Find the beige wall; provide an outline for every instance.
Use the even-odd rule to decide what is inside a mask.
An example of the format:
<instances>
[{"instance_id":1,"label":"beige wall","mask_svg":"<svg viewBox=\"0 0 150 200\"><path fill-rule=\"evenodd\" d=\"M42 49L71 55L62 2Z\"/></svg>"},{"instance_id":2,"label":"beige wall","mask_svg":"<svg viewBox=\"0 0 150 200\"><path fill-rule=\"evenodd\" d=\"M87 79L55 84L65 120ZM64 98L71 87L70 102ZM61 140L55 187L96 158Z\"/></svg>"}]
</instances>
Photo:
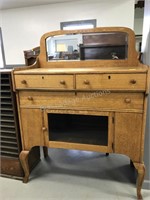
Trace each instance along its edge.
<instances>
[{"instance_id":1,"label":"beige wall","mask_svg":"<svg viewBox=\"0 0 150 200\"><path fill-rule=\"evenodd\" d=\"M6 62L7 65L18 64L24 64L23 50L27 50L39 45L40 37L46 32L54 30L60 29L60 22L65 21L81 20L90 19L97 19L97 26L125 26L133 29L134 25L134 0L128 0L124 1L120 0L81 0L81 1L66 3L52 4L41 6L29 7L17 9L13 9L5 10L1 11L2 23L1 25L2 29Z\"/></svg>"},{"instance_id":2,"label":"beige wall","mask_svg":"<svg viewBox=\"0 0 150 200\"><path fill-rule=\"evenodd\" d=\"M142 35L143 27L143 22L144 8L137 8L135 9L134 24L134 30L137 36L138 35Z\"/></svg>"}]
</instances>

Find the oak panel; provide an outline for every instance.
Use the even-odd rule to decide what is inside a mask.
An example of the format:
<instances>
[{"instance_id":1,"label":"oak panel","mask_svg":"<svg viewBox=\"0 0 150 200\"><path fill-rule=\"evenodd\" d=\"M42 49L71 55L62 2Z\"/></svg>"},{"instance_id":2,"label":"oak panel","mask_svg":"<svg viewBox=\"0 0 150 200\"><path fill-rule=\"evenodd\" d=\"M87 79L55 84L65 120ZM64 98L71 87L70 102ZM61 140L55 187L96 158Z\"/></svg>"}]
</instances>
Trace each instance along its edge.
<instances>
[{"instance_id":1,"label":"oak panel","mask_svg":"<svg viewBox=\"0 0 150 200\"><path fill-rule=\"evenodd\" d=\"M44 138L42 129L43 127L43 115L42 110L38 109L20 109L21 123L22 130L21 131L22 137L23 149L30 149L31 147L38 146L44 146Z\"/></svg>"},{"instance_id":2,"label":"oak panel","mask_svg":"<svg viewBox=\"0 0 150 200\"><path fill-rule=\"evenodd\" d=\"M140 162L141 141L142 131L142 114L132 113L115 113L115 153L117 153L124 154L128 156L135 162Z\"/></svg>"}]
</instances>

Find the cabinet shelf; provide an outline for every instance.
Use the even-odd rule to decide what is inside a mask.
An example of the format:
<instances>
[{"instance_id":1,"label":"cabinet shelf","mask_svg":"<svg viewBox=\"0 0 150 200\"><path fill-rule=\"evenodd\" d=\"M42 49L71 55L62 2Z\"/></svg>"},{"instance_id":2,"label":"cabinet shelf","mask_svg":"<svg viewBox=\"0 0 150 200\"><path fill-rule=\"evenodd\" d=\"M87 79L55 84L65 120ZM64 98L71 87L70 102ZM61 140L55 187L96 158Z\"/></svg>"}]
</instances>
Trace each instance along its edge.
<instances>
[{"instance_id":1,"label":"cabinet shelf","mask_svg":"<svg viewBox=\"0 0 150 200\"><path fill-rule=\"evenodd\" d=\"M6 110L3 108L1 108L1 116L15 116L13 114L13 110L12 109L8 109Z\"/></svg>"},{"instance_id":2,"label":"cabinet shelf","mask_svg":"<svg viewBox=\"0 0 150 200\"><path fill-rule=\"evenodd\" d=\"M6 136L0 136L2 142L3 141L6 142L4 141L9 142L16 142L16 138L14 136L10 136L6 135L8 136L4 135ZM3 132L3 134L4 134L4 133Z\"/></svg>"},{"instance_id":3,"label":"cabinet shelf","mask_svg":"<svg viewBox=\"0 0 150 200\"><path fill-rule=\"evenodd\" d=\"M3 107L2 106L1 111L12 111L12 108L7 107Z\"/></svg>"},{"instance_id":4,"label":"cabinet shelf","mask_svg":"<svg viewBox=\"0 0 150 200\"><path fill-rule=\"evenodd\" d=\"M16 143L12 142L7 142L1 141L1 148L4 149L2 148L6 149L10 149L16 151L18 151L18 148L16 147Z\"/></svg>"},{"instance_id":5,"label":"cabinet shelf","mask_svg":"<svg viewBox=\"0 0 150 200\"><path fill-rule=\"evenodd\" d=\"M3 152L8 154L12 154L19 155L18 150L17 148L5 146L1 146L1 154L3 154Z\"/></svg>"},{"instance_id":6,"label":"cabinet shelf","mask_svg":"<svg viewBox=\"0 0 150 200\"><path fill-rule=\"evenodd\" d=\"M6 102L1 102L1 106L11 106L12 108L12 103L8 101L4 101Z\"/></svg>"},{"instance_id":7,"label":"cabinet shelf","mask_svg":"<svg viewBox=\"0 0 150 200\"><path fill-rule=\"evenodd\" d=\"M106 146L108 145L108 117L106 116L102 116L82 115L64 114L58 115L60 114L48 114L49 128L49 140L52 141L56 141L85 144L99 145Z\"/></svg>"},{"instance_id":8,"label":"cabinet shelf","mask_svg":"<svg viewBox=\"0 0 150 200\"><path fill-rule=\"evenodd\" d=\"M1 119L2 124L4 122L5 123L6 122L10 123L14 123L14 119L9 119L8 117L5 119Z\"/></svg>"},{"instance_id":9,"label":"cabinet shelf","mask_svg":"<svg viewBox=\"0 0 150 200\"><path fill-rule=\"evenodd\" d=\"M1 137L5 137L8 138L6 137L15 138L15 131L5 130L1 130Z\"/></svg>"},{"instance_id":10,"label":"cabinet shelf","mask_svg":"<svg viewBox=\"0 0 150 200\"><path fill-rule=\"evenodd\" d=\"M5 87L10 89L10 87L9 83L7 84L1 84L1 88L5 88Z\"/></svg>"},{"instance_id":11,"label":"cabinet shelf","mask_svg":"<svg viewBox=\"0 0 150 200\"><path fill-rule=\"evenodd\" d=\"M11 96L7 95L4 95L0 97L2 99L7 99L11 100Z\"/></svg>"},{"instance_id":12,"label":"cabinet shelf","mask_svg":"<svg viewBox=\"0 0 150 200\"><path fill-rule=\"evenodd\" d=\"M11 138L11 140L7 138L1 138L1 142L2 146L6 146L4 145L8 146L9 144L12 145L16 145L16 140L12 140Z\"/></svg>"},{"instance_id":13,"label":"cabinet shelf","mask_svg":"<svg viewBox=\"0 0 150 200\"><path fill-rule=\"evenodd\" d=\"M10 159L11 158L18 158L19 154L18 156L18 153L9 152L3 151L1 151L2 158L3 157L5 157Z\"/></svg>"},{"instance_id":14,"label":"cabinet shelf","mask_svg":"<svg viewBox=\"0 0 150 200\"><path fill-rule=\"evenodd\" d=\"M5 119L9 121L9 120L13 120L14 118L13 113L7 112L5 113L4 113L0 115L1 119L1 120L5 120Z\"/></svg>"},{"instance_id":15,"label":"cabinet shelf","mask_svg":"<svg viewBox=\"0 0 150 200\"><path fill-rule=\"evenodd\" d=\"M3 93L9 93L10 95L11 91L12 90L8 90L4 89L0 92ZM1 95L2 95L2 94L1 93Z\"/></svg>"},{"instance_id":16,"label":"cabinet shelf","mask_svg":"<svg viewBox=\"0 0 150 200\"><path fill-rule=\"evenodd\" d=\"M14 157L18 158L19 155L18 152L7 151L2 149L1 150L1 154L2 156L6 156L10 158L10 157Z\"/></svg>"}]
</instances>

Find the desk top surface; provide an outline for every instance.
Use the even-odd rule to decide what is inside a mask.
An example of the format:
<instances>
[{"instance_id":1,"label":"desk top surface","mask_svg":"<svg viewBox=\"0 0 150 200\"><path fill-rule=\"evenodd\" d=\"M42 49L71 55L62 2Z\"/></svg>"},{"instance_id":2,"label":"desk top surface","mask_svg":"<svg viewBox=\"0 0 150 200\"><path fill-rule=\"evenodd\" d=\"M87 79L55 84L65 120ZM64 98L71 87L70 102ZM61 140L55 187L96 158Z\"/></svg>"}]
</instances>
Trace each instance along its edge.
<instances>
[{"instance_id":1,"label":"desk top surface","mask_svg":"<svg viewBox=\"0 0 150 200\"><path fill-rule=\"evenodd\" d=\"M138 67L105 67L87 68L42 68L24 69L17 71L14 72L14 74L84 74L86 73L90 74L101 73L133 73L146 73L148 71L148 67L146 66L140 66Z\"/></svg>"}]
</instances>

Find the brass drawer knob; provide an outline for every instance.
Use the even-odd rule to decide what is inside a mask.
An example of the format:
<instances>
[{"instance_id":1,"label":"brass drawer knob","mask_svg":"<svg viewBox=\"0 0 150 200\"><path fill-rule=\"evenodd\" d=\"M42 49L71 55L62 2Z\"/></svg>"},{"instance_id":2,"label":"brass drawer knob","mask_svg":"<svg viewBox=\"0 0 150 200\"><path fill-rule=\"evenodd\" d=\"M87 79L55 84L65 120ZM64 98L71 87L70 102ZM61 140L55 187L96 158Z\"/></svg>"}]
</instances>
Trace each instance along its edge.
<instances>
[{"instance_id":1,"label":"brass drawer knob","mask_svg":"<svg viewBox=\"0 0 150 200\"><path fill-rule=\"evenodd\" d=\"M84 84L89 85L90 84L89 80L84 80Z\"/></svg>"},{"instance_id":2,"label":"brass drawer knob","mask_svg":"<svg viewBox=\"0 0 150 200\"><path fill-rule=\"evenodd\" d=\"M125 103L131 103L131 99L129 98L125 98Z\"/></svg>"},{"instance_id":3,"label":"brass drawer knob","mask_svg":"<svg viewBox=\"0 0 150 200\"><path fill-rule=\"evenodd\" d=\"M48 129L46 127L42 127L42 130L45 131Z\"/></svg>"},{"instance_id":4,"label":"brass drawer knob","mask_svg":"<svg viewBox=\"0 0 150 200\"><path fill-rule=\"evenodd\" d=\"M65 80L60 80L60 84L65 85L66 84Z\"/></svg>"},{"instance_id":5,"label":"brass drawer knob","mask_svg":"<svg viewBox=\"0 0 150 200\"><path fill-rule=\"evenodd\" d=\"M28 100L32 101L33 99L33 97L32 96L28 96Z\"/></svg>"},{"instance_id":6,"label":"brass drawer knob","mask_svg":"<svg viewBox=\"0 0 150 200\"><path fill-rule=\"evenodd\" d=\"M131 84L136 84L136 80L133 79L131 80L130 81Z\"/></svg>"},{"instance_id":7,"label":"brass drawer knob","mask_svg":"<svg viewBox=\"0 0 150 200\"><path fill-rule=\"evenodd\" d=\"M26 80L22 80L21 83L23 84L27 84L27 81Z\"/></svg>"}]
</instances>

